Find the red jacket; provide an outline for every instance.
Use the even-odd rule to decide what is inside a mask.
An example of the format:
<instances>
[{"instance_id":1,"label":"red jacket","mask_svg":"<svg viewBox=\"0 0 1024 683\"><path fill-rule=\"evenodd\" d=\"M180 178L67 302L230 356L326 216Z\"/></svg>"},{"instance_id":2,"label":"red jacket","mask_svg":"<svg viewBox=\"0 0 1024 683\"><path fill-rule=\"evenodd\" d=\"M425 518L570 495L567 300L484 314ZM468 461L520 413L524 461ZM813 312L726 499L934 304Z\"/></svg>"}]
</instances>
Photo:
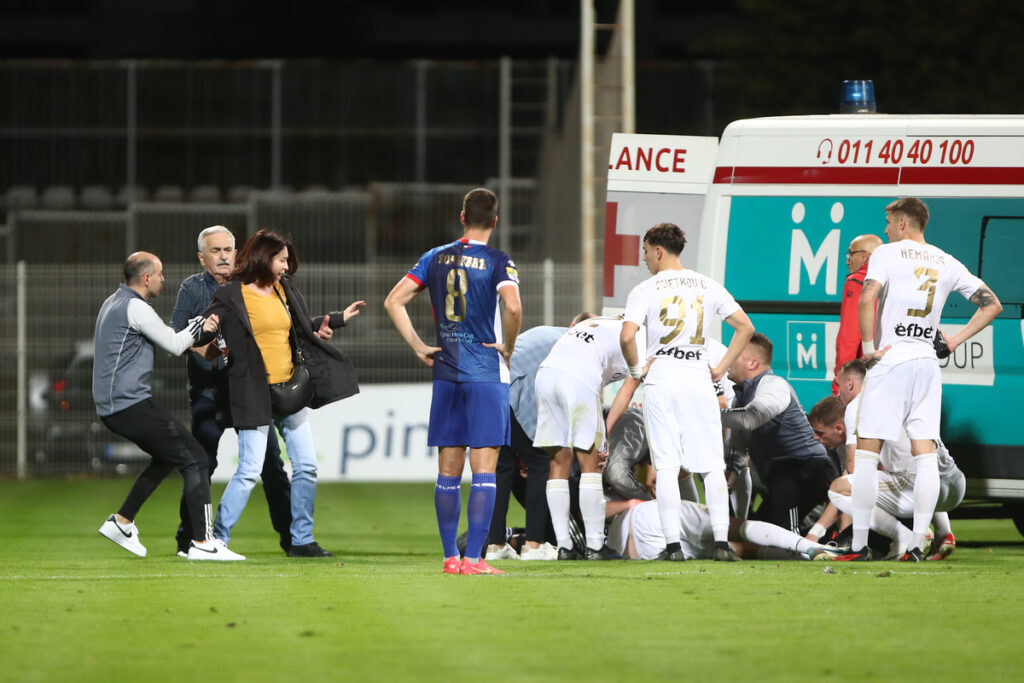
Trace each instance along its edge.
<instances>
[{"instance_id":1,"label":"red jacket","mask_svg":"<svg viewBox=\"0 0 1024 683\"><path fill-rule=\"evenodd\" d=\"M861 333L859 327L858 307L860 296L868 266L866 262L859 270L847 276L843 290L840 314L840 324L836 340L836 362L834 374L837 375L841 366L849 360L862 357ZM838 385L834 379L832 386L832 395L838 395Z\"/></svg>"}]
</instances>

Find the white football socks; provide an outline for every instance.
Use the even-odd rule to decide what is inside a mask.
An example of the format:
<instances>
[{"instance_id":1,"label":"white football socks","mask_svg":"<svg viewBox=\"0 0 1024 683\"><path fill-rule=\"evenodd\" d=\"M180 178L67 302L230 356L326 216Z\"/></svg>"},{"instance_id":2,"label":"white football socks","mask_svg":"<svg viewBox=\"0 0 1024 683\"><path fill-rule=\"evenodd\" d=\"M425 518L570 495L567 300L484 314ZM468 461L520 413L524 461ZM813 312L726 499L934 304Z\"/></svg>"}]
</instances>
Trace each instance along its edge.
<instances>
[{"instance_id":1,"label":"white football socks","mask_svg":"<svg viewBox=\"0 0 1024 683\"><path fill-rule=\"evenodd\" d=\"M759 545L804 553L820 545L805 539L790 531L769 523L759 521L749 520L740 525L739 533L742 539Z\"/></svg>"},{"instance_id":2,"label":"white football socks","mask_svg":"<svg viewBox=\"0 0 1024 683\"><path fill-rule=\"evenodd\" d=\"M729 495L724 470L715 470L704 474L705 497L711 521L715 542L723 542L728 540L729 516Z\"/></svg>"},{"instance_id":3,"label":"white football socks","mask_svg":"<svg viewBox=\"0 0 1024 683\"><path fill-rule=\"evenodd\" d=\"M585 529L587 547L594 550L600 550L604 544L605 502L602 485L602 475L598 473L582 473L580 479L579 502Z\"/></svg>"},{"instance_id":4,"label":"white football socks","mask_svg":"<svg viewBox=\"0 0 1024 683\"><path fill-rule=\"evenodd\" d=\"M925 536L930 526L939 494L940 482L936 453L928 453L914 456L916 474L914 486L914 521L913 525L914 541L914 547L922 548Z\"/></svg>"},{"instance_id":5,"label":"white football socks","mask_svg":"<svg viewBox=\"0 0 1024 683\"><path fill-rule=\"evenodd\" d=\"M872 511L877 500L878 483L877 476L878 454L867 450L857 449L855 456L855 470L851 477L853 531L852 548L855 552L865 547L867 543Z\"/></svg>"},{"instance_id":6,"label":"white football socks","mask_svg":"<svg viewBox=\"0 0 1024 683\"><path fill-rule=\"evenodd\" d=\"M559 548L573 549L569 529L570 501L569 484L567 479L548 479L546 486L546 495L553 528Z\"/></svg>"},{"instance_id":7,"label":"white football socks","mask_svg":"<svg viewBox=\"0 0 1024 683\"><path fill-rule=\"evenodd\" d=\"M678 476L680 468L676 467L658 468L656 483L656 498L659 515L666 544L679 542L680 534L680 510L681 504L679 496Z\"/></svg>"}]
</instances>

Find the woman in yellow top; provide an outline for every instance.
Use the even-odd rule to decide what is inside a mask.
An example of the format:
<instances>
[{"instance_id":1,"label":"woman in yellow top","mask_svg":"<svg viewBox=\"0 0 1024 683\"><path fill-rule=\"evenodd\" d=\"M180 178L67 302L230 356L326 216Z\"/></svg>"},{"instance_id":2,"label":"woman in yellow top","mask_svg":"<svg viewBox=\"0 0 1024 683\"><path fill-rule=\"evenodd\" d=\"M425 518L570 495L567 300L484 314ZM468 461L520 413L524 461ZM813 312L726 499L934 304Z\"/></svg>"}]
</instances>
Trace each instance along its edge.
<instances>
[{"instance_id":1,"label":"woman in yellow top","mask_svg":"<svg viewBox=\"0 0 1024 683\"><path fill-rule=\"evenodd\" d=\"M309 405L315 408L359 392L353 367L343 352L325 343L333 334L333 327L343 327L366 303L358 300L342 311L311 319L301 294L290 277L298 269L298 258L293 243L276 233L260 229L239 251L231 280L216 291L207 313L217 312L222 322L220 330L227 347L227 368L230 421L238 433L239 464L222 497L214 526L214 536L227 543L261 471L272 424L277 426L284 439L292 471L291 498L292 524L290 557L332 557L330 552L320 547L313 537L313 517L317 466L308 407L289 415L278 414L271 406L270 386L291 379L297 357L295 343L299 345L315 391Z\"/></svg>"}]
</instances>

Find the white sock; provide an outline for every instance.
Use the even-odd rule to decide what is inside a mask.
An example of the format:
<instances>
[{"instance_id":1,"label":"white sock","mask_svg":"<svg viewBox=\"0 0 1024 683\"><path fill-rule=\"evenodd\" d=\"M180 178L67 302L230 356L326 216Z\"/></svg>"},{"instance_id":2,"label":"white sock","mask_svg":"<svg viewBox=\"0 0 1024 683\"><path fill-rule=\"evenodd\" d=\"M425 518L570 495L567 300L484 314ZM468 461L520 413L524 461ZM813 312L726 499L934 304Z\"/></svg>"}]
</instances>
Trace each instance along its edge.
<instances>
[{"instance_id":1,"label":"white sock","mask_svg":"<svg viewBox=\"0 0 1024 683\"><path fill-rule=\"evenodd\" d=\"M759 545L799 552L804 552L819 545L798 536L792 532L772 524L760 521L748 520L741 525L739 532L742 539Z\"/></svg>"},{"instance_id":2,"label":"white sock","mask_svg":"<svg viewBox=\"0 0 1024 683\"><path fill-rule=\"evenodd\" d=\"M579 501L585 529L587 547L596 550L600 550L604 544L605 502L602 485L602 475L598 473L582 473L580 480Z\"/></svg>"},{"instance_id":3,"label":"white sock","mask_svg":"<svg viewBox=\"0 0 1024 683\"><path fill-rule=\"evenodd\" d=\"M935 512L932 518L932 522L934 526L934 533L936 538L942 539L947 535L953 534L948 513L944 512Z\"/></svg>"},{"instance_id":4,"label":"white sock","mask_svg":"<svg viewBox=\"0 0 1024 683\"><path fill-rule=\"evenodd\" d=\"M867 450L857 449L855 456L855 469L851 479L852 493L851 498L853 535L852 548L855 552L866 546L872 511L876 504L878 487L877 476L878 454Z\"/></svg>"},{"instance_id":5,"label":"white sock","mask_svg":"<svg viewBox=\"0 0 1024 683\"><path fill-rule=\"evenodd\" d=\"M728 540L729 517L729 495L724 470L715 470L704 474L705 498L711 520L712 528L716 542L723 542Z\"/></svg>"},{"instance_id":6,"label":"white sock","mask_svg":"<svg viewBox=\"0 0 1024 683\"><path fill-rule=\"evenodd\" d=\"M914 547L922 548L925 535L929 528L934 512L939 493L940 483L936 453L921 454L914 457L916 472L914 488L914 521L913 525L914 541Z\"/></svg>"},{"instance_id":7,"label":"white sock","mask_svg":"<svg viewBox=\"0 0 1024 683\"><path fill-rule=\"evenodd\" d=\"M730 498L735 516L740 519L747 519L752 491L752 480L749 467L744 467L737 475L733 485L733 489L730 493Z\"/></svg>"},{"instance_id":8,"label":"white sock","mask_svg":"<svg viewBox=\"0 0 1024 683\"><path fill-rule=\"evenodd\" d=\"M698 491L692 473L691 475L679 481L679 493L681 500L684 500L696 503L700 502Z\"/></svg>"},{"instance_id":9,"label":"white sock","mask_svg":"<svg viewBox=\"0 0 1024 683\"><path fill-rule=\"evenodd\" d=\"M655 488L658 511L666 544L679 542L680 534L680 503L678 481L679 467L658 468Z\"/></svg>"},{"instance_id":10,"label":"white sock","mask_svg":"<svg viewBox=\"0 0 1024 683\"><path fill-rule=\"evenodd\" d=\"M569 526L570 495L569 490L569 484L567 479L549 479L546 485L546 495L553 528L559 548L572 549L573 545L570 537Z\"/></svg>"}]
</instances>

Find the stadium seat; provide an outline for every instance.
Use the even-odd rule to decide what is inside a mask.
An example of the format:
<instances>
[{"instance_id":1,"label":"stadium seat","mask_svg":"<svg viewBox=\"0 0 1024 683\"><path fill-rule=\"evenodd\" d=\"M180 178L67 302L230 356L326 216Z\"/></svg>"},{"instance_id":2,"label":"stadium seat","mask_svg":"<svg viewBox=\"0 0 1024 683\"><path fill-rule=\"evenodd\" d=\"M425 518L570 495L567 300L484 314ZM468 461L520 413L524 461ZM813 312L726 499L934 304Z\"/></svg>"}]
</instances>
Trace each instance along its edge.
<instances>
[{"instance_id":1,"label":"stadium seat","mask_svg":"<svg viewBox=\"0 0 1024 683\"><path fill-rule=\"evenodd\" d=\"M220 188L217 185L209 184L194 186L189 193L189 201L195 203L220 203L222 199Z\"/></svg>"},{"instance_id":2,"label":"stadium seat","mask_svg":"<svg viewBox=\"0 0 1024 683\"><path fill-rule=\"evenodd\" d=\"M7 209L35 209L38 203L38 198L35 186L23 185L9 187L5 194L5 204Z\"/></svg>"},{"instance_id":3,"label":"stadium seat","mask_svg":"<svg viewBox=\"0 0 1024 683\"><path fill-rule=\"evenodd\" d=\"M108 209L114 206L114 197L107 187L99 185L90 185L83 187L80 198L81 207L87 209Z\"/></svg>"},{"instance_id":4,"label":"stadium seat","mask_svg":"<svg viewBox=\"0 0 1024 683\"><path fill-rule=\"evenodd\" d=\"M175 185L161 185L154 190L153 201L157 202L180 203L184 201L184 193L182 187Z\"/></svg>"},{"instance_id":5,"label":"stadium seat","mask_svg":"<svg viewBox=\"0 0 1024 683\"><path fill-rule=\"evenodd\" d=\"M249 201L249 196L254 190L252 187L243 185L238 185L230 188L227 194L227 200L231 203L245 203Z\"/></svg>"},{"instance_id":6,"label":"stadium seat","mask_svg":"<svg viewBox=\"0 0 1024 683\"><path fill-rule=\"evenodd\" d=\"M45 189L42 195L41 202L42 207L46 209L60 210L73 209L75 206L75 191L71 186L59 185L57 186L50 186Z\"/></svg>"},{"instance_id":7,"label":"stadium seat","mask_svg":"<svg viewBox=\"0 0 1024 683\"><path fill-rule=\"evenodd\" d=\"M148 201L149 197L148 193L145 187L139 186L131 186L125 185L120 189L115 197L116 204L123 207L135 202Z\"/></svg>"}]
</instances>

